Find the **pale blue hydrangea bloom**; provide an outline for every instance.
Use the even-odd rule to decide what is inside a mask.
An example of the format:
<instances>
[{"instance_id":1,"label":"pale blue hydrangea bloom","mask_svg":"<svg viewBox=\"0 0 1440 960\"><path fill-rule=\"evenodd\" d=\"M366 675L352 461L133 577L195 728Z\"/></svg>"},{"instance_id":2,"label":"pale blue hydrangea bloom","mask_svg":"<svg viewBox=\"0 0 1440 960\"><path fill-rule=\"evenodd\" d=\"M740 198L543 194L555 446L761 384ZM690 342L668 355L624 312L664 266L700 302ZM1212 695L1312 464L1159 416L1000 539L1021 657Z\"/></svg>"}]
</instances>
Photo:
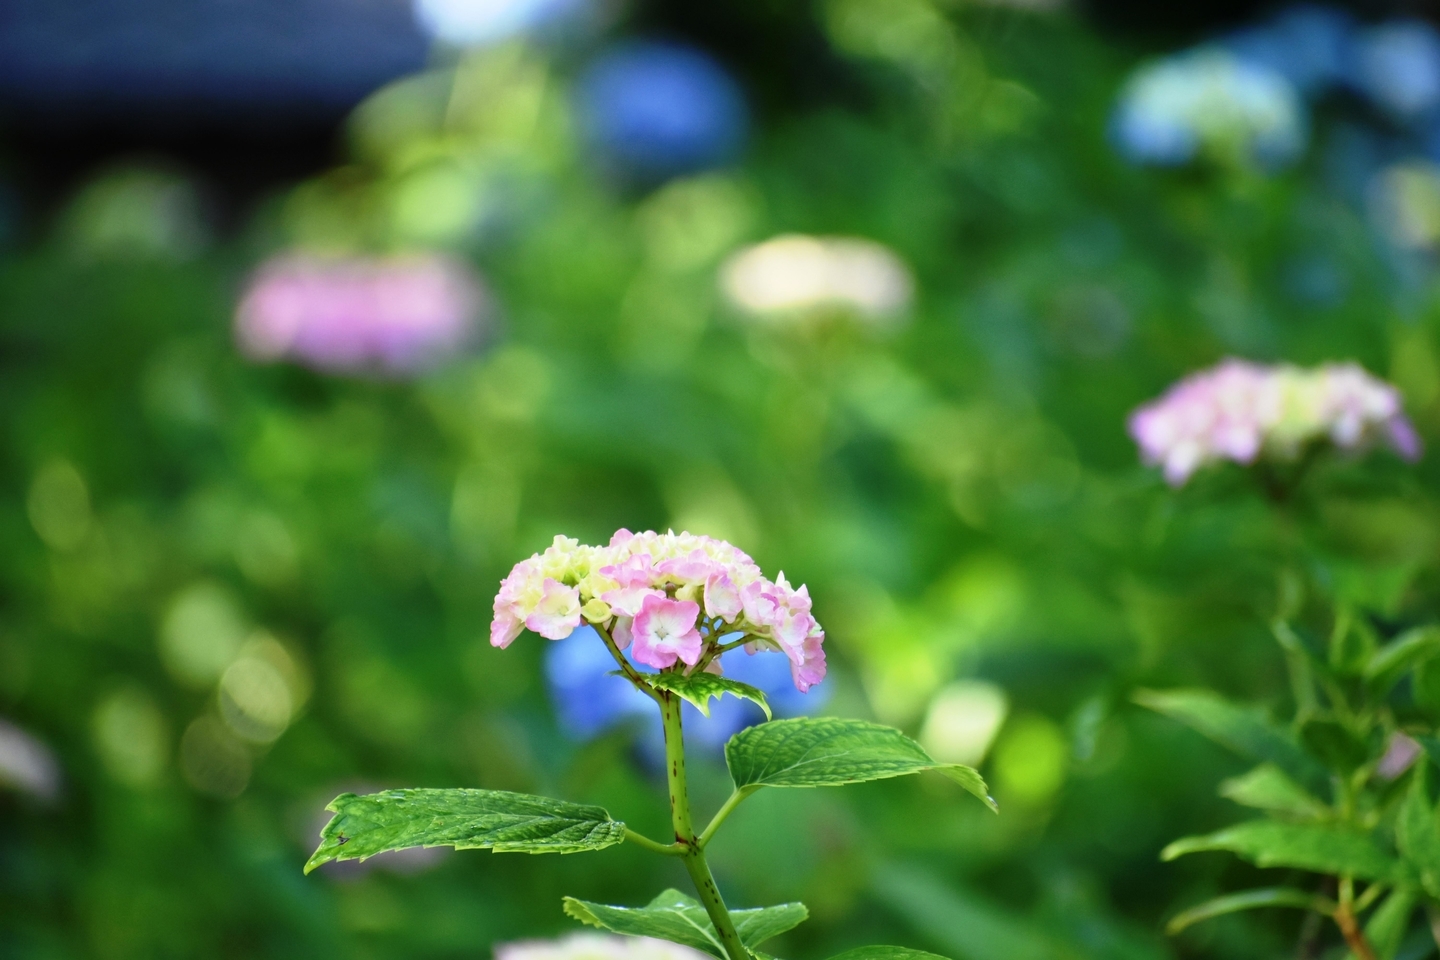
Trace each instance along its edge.
<instances>
[{"instance_id":1,"label":"pale blue hydrangea bloom","mask_svg":"<svg viewBox=\"0 0 1440 960\"><path fill-rule=\"evenodd\" d=\"M481 46L496 43L578 13L588 0L414 0L414 9L417 22L431 37L456 46Z\"/></svg>"},{"instance_id":2,"label":"pale blue hydrangea bloom","mask_svg":"<svg viewBox=\"0 0 1440 960\"><path fill-rule=\"evenodd\" d=\"M1295 160L1303 150L1308 136L1304 107L1295 86L1278 71L1245 61L1220 47L1208 46L1174 55L1138 68L1124 87L1113 122L1113 134L1121 151L1137 162L1161 165L1182 165L1204 154L1276 167Z\"/></svg>"}]
</instances>

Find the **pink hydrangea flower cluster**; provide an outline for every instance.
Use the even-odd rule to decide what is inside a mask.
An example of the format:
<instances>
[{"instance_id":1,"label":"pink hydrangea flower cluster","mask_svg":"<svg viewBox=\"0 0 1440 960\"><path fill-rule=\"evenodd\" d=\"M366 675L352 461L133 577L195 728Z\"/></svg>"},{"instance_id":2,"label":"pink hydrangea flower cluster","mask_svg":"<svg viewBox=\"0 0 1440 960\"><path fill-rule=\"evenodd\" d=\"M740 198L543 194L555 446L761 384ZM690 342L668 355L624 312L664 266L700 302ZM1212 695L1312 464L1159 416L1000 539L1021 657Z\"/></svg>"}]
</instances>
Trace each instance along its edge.
<instances>
[{"instance_id":1,"label":"pink hydrangea flower cluster","mask_svg":"<svg viewBox=\"0 0 1440 960\"><path fill-rule=\"evenodd\" d=\"M725 541L687 533L633 533L622 529L603 547L589 546L559 535L547 550L517 564L503 581L494 603L491 644L504 649L526 628L551 640L563 639L584 622L603 627L636 662L659 669L674 668L677 662L693 669L724 643L743 639L749 654L766 649L787 655L796 687L804 693L825 677L824 632L812 614L807 587L792 588L782 573L771 582L747 554ZM719 659L709 659L704 669L719 672Z\"/></svg>"},{"instance_id":2,"label":"pink hydrangea flower cluster","mask_svg":"<svg viewBox=\"0 0 1440 960\"><path fill-rule=\"evenodd\" d=\"M1309 370L1290 365L1265 365L1230 358L1213 367L1185 377L1157 400L1138 409L1130 418L1129 428L1147 464L1161 465L1168 483L1182 486L1199 467L1225 459L1248 465L1263 454L1278 459L1293 459L1307 443L1327 439L1342 450L1357 451L1382 443L1409 461L1419 458L1422 446L1412 424L1404 415L1398 390L1352 363L1323 365Z\"/></svg>"},{"instance_id":3,"label":"pink hydrangea flower cluster","mask_svg":"<svg viewBox=\"0 0 1440 960\"><path fill-rule=\"evenodd\" d=\"M459 262L430 254L376 258L325 259L299 254L283 254L272 259L256 270L237 308L235 333L244 354L256 360L292 359L325 372L411 374L427 368L457 350L475 335L477 324L484 319L487 296L476 278Z\"/></svg>"}]
</instances>

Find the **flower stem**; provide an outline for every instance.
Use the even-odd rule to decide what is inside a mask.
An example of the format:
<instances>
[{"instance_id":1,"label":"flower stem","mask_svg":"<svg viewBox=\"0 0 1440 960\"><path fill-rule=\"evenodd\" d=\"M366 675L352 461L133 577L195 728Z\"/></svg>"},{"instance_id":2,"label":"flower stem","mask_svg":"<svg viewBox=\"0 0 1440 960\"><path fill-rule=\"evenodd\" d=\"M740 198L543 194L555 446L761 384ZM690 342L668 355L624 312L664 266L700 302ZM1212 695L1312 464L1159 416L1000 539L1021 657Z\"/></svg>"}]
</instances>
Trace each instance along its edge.
<instances>
[{"instance_id":1,"label":"flower stem","mask_svg":"<svg viewBox=\"0 0 1440 960\"><path fill-rule=\"evenodd\" d=\"M1358 960L1376 960L1376 956L1360 928L1356 919L1354 907L1353 879L1347 875L1340 879L1340 889L1339 904L1333 916L1347 944Z\"/></svg>"},{"instance_id":2,"label":"flower stem","mask_svg":"<svg viewBox=\"0 0 1440 960\"><path fill-rule=\"evenodd\" d=\"M715 883L703 850L694 833L690 813L685 762L680 697L665 691L657 691L656 696L661 708L665 741L667 783L676 844L686 850L681 857L730 960L751 960L737 933L734 924Z\"/></svg>"}]
</instances>

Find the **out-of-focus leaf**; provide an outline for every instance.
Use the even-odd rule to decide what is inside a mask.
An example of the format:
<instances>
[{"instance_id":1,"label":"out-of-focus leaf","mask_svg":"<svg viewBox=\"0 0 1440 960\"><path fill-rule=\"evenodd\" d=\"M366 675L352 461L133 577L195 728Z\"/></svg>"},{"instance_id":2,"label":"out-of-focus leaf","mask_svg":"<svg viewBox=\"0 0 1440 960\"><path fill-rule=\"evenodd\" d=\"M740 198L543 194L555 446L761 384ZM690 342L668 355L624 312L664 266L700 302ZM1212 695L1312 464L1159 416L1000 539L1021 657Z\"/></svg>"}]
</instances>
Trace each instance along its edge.
<instances>
[{"instance_id":1,"label":"out-of-focus leaf","mask_svg":"<svg viewBox=\"0 0 1440 960\"><path fill-rule=\"evenodd\" d=\"M1191 689L1163 691L1141 689L1135 692L1134 699L1138 704L1176 719L1237 753L1257 761L1270 761L1302 784L1324 783L1327 777L1324 767L1306 753L1287 730L1273 723L1260 710L1238 706L1209 691Z\"/></svg>"},{"instance_id":2,"label":"out-of-focus leaf","mask_svg":"<svg viewBox=\"0 0 1440 960\"><path fill-rule=\"evenodd\" d=\"M1440 738L1424 736L1413 736L1412 738L1422 746L1426 755L1434 765L1440 766Z\"/></svg>"},{"instance_id":3,"label":"out-of-focus leaf","mask_svg":"<svg viewBox=\"0 0 1440 960\"><path fill-rule=\"evenodd\" d=\"M878 871L874 879L875 892L886 905L913 924L918 931L960 960L1059 960L1067 955L1061 945L1026 919L964 893L921 870L892 866Z\"/></svg>"},{"instance_id":4,"label":"out-of-focus leaf","mask_svg":"<svg viewBox=\"0 0 1440 960\"><path fill-rule=\"evenodd\" d=\"M306 873L329 861L363 859L385 851L416 847L452 846L457 849L489 848L498 852L569 853L602 849L623 842L626 825L610 818L605 809L538 796L478 789L401 789L363 796L341 794L326 808L336 814L322 830L322 842L305 866Z\"/></svg>"},{"instance_id":5,"label":"out-of-focus leaf","mask_svg":"<svg viewBox=\"0 0 1440 960\"><path fill-rule=\"evenodd\" d=\"M1418 899L1418 892L1410 886L1400 886L1393 890L1371 916L1365 927L1366 938L1375 952L1378 960L1394 960L1409 926L1409 922Z\"/></svg>"},{"instance_id":6,"label":"out-of-focus leaf","mask_svg":"<svg viewBox=\"0 0 1440 960\"><path fill-rule=\"evenodd\" d=\"M1342 609L1337 616L1336 622L1330 638L1329 653L1329 664L1335 671L1345 674L1364 674L1368 664L1377 651L1378 641L1368 620L1347 609Z\"/></svg>"},{"instance_id":7,"label":"out-of-focus leaf","mask_svg":"<svg viewBox=\"0 0 1440 960\"><path fill-rule=\"evenodd\" d=\"M995 810L996 806L978 772L965 765L940 763L931 758L920 745L892 727L858 720L826 717L775 721L751 727L733 736L726 746L727 764L737 789L762 787L813 787L850 784L935 770L949 777Z\"/></svg>"},{"instance_id":8,"label":"out-of-focus leaf","mask_svg":"<svg viewBox=\"0 0 1440 960\"><path fill-rule=\"evenodd\" d=\"M1428 799L1426 787L1426 766L1421 764L1412 776L1412 784L1400 808L1396 826L1396 841L1401 854L1417 874L1422 885L1433 896L1440 896L1440 826L1437 826L1436 811Z\"/></svg>"},{"instance_id":9,"label":"out-of-focus leaf","mask_svg":"<svg viewBox=\"0 0 1440 960\"><path fill-rule=\"evenodd\" d=\"M830 960L946 960L935 954L909 948L892 946L873 945L856 948L830 958Z\"/></svg>"},{"instance_id":10,"label":"out-of-focus leaf","mask_svg":"<svg viewBox=\"0 0 1440 960\"><path fill-rule=\"evenodd\" d=\"M1184 838L1168 845L1160 855L1167 861L1189 853L1226 850L1261 867L1287 867L1334 875L1349 875L1359 879L1402 883L1409 879L1409 872L1401 861L1382 850L1369 836L1336 826L1308 824L1290 824L1267 820L1259 820L1240 824L1209 835Z\"/></svg>"},{"instance_id":11,"label":"out-of-focus leaf","mask_svg":"<svg viewBox=\"0 0 1440 960\"><path fill-rule=\"evenodd\" d=\"M1009 910L918 865L893 863L878 867L871 881L875 896L899 917L909 921L917 931L957 960L1160 960L1171 955L1158 940L1084 909L1063 929L1056 929L1044 920Z\"/></svg>"},{"instance_id":12,"label":"out-of-focus leaf","mask_svg":"<svg viewBox=\"0 0 1440 960\"><path fill-rule=\"evenodd\" d=\"M750 700L760 706L768 720L773 716L765 694L753 686L737 681L707 673L702 672L689 676L678 673L660 673L646 679L656 689L673 692L694 705L704 716L709 717L709 700L728 693L739 698Z\"/></svg>"},{"instance_id":13,"label":"out-of-focus leaf","mask_svg":"<svg viewBox=\"0 0 1440 960\"><path fill-rule=\"evenodd\" d=\"M1276 620L1272 625L1272 632L1285 654L1298 719L1307 718L1319 710L1314 677L1315 671L1314 656L1289 623L1283 620ZM1293 574L1284 580L1292 590L1296 589Z\"/></svg>"},{"instance_id":14,"label":"out-of-focus leaf","mask_svg":"<svg viewBox=\"0 0 1440 960\"><path fill-rule=\"evenodd\" d=\"M644 907L634 908L604 905L568 897L564 899L564 912L583 923L625 935L656 937L699 949L723 960L727 958L722 943L702 904L677 890L667 888ZM776 906L732 911L731 915L742 943L750 949L772 937L795 927L808 917L808 910L801 903L789 903Z\"/></svg>"},{"instance_id":15,"label":"out-of-focus leaf","mask_svg":"<svg viewBox=\"0 0 1440 960\"><path fill-rule=\"evenodd\" d=\"M1381 694L1389 690L1403 675L1407 670L1419 663L1440 654L1440 628L1432 624L1409 630L1374 652L1365 665L1364 674L1367 681Z\"/></svg>"},{"instance_id":16,"label":"out-of-focus leaf","mask_svg":"<svg viewBox=\"0 0 1440 960\"><path fill-rule=\"evenodd\" d=\"M1314 911L1328 914L1335 908L1335 904L1326 898L1309 892L1288 888L1261 888L1217 897L1182 912L1170 920L1166 927L1167 932L1173 935L1198 922L1235 912L1268 907L1287 907Z\"/></svg>"},{"instance_id":17,"label":"out-of-focus leaf","mask_svg":"<svg viewBox=\"0 0 1440 960\"><path fill-rule=\"evenodd\" d=\"M1304 724L1300 732L1301 740L1309 752L1332 769L1350 773L1371 759L1369 746L1349 728L1338 720L1328 719L1312 719Z\"/></svg>"},{"instance_id":18,"label":"out-of-focus leaf","mask_svg":"<svg viewBox=\"0 0 1440 960\"><path fill-rule=\"evenodd\" d=\"M1276 766L1266 762L1246 774L1222 782L1219 789L1221 795L1244 806L1281 813L1304 819L1322 819L1328 812L1326 805L1298 785Z\"/></svg>"}]
</instances>

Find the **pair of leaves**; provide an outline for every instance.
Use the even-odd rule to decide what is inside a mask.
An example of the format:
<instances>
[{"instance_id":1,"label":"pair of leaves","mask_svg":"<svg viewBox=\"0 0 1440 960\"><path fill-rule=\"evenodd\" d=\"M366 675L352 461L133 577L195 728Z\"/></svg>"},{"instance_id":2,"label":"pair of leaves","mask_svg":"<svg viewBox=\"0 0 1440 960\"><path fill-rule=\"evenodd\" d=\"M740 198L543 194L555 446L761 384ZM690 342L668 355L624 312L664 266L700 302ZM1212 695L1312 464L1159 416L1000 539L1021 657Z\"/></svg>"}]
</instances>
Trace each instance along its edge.
<instances>
[{"instance_id":1,"label":"pair of leaves","mask_svg":"<svg viewBox=\"0 0 1440 960\"><path fill-rule=\"evenodd\" d=\"M666 889L645 907L631 908L603 905L566 897L564 903L566 913L583 923L623 935L655 937L698 949L720 960L729 960L723 946L703 906L696 900L674 889ZM763 908L734 910L730 914L741 942L754 956L763 957L755 948L770 938L793 928L808 917L808 910L799 902ZM908 948L889 946L866 946L842 953L830 960L945 960L936 955Z\"/></svg>"},{"instance_id":2,"label":"pair of leaves","mask_svg":"<svg viewBox=\"0 0 1440 960\"><path fill-rule=\"evenodd\" d=\"M336 814L321 832L321 843L306 865L307 872L331 860L365 859L381 852L419 846L451 846L457 849L489 848L499 852L568 853L603 849L624 841L627 828L602 808L513 792L471 789L403 789L362 796L342 794L326 808ZM846 784L937 769L995 808L978 773L969 767L935 762L919 745L892 728L855 720L805 718L761 724L736 735L726 747L727 758L737 789L752 791L762 786L805 787Z\"/></svg>"},{"instance_id":3,"label":"pair of leaves","mask_svg":"<svg viewBox=\"0 0 1440 960\"><path fill-rule=\"evenodd\" d=\"M307 873L330 860L362 860L381 852L419 846L451 846L457 849L491 848L497 852L570 853L603 849L624 841L626 828L602 808L512 792L475 789L400 789L364 796L347 793L338 797L326 808L336 814L321 832L321 843L304 868Z\"/></svg>"},{"instance_id":4,"label":"pair of leaves","mask_svg":"<svg viewBox=\"0 0 1440 960\"><path fill-rule=\"evenodd\" d=\"M739 698L749 700L759 705L768 720L773 716L765 694L757 688L744 683L709 673L701 672L688 676L677 672L663 673L647 676L646 682L655 689L674 693L695 706L704 716L709 717L709 700L716 699L727 693Z\"/></svg>"},{"instance_id":5,"label":"pair of leaves","mask_svg":"<svg viewBox=\"0 0 1440 960\"><path fill-rule=\"evenodd\" d=\"M655 937L698 949L722 960L727 960L723 945L703 905L698 901L674 889L666 889L644 907L633 908L603 905L568 897L564 899L564 912L583 923L625 935ZM777 906L731 911L731 917L742 942L749 950L772 937L795 927L808 917L808 909L801 903L789 903Z\"/></svg>"},{"instance_id":6,"label":"pair of leaves","mask_svg":"<svg viewBox=\"0 0 1440 960\"><path fill-rule=\"evenodd\" d=\"M1217 897L1178 914L1167 925L1167 932L1173 935L1198 922L1241 911L1271 907L1285 907L1312 911L1325 915L1333 915L1338 906L1329 898L1307 891L1290 888L1265 888L1245 891ZM1410 887L1401 886L1391 891L1382 904L1372 914L1365 927L1365 936L1379 958L1388 960L1396 955L1419 897L1417 891Z\"/></svg>"},{"instance_id":7,"label":"pair of leaves","mask_svg":"<svg viewBox=\"0 0 1440 960\"><path fill-rule=\"evenodd\" d=\"M764 787L812 787L842 785L907 775L932 770L947 776L995 810L996 805L979 773L969 766L936 762L920 745L894 728L858 720L838 718L802 718L769 722L749 728L733 736L725 748L727 764L736 789L749 792Z\"/></svg>"}]
</instances>

